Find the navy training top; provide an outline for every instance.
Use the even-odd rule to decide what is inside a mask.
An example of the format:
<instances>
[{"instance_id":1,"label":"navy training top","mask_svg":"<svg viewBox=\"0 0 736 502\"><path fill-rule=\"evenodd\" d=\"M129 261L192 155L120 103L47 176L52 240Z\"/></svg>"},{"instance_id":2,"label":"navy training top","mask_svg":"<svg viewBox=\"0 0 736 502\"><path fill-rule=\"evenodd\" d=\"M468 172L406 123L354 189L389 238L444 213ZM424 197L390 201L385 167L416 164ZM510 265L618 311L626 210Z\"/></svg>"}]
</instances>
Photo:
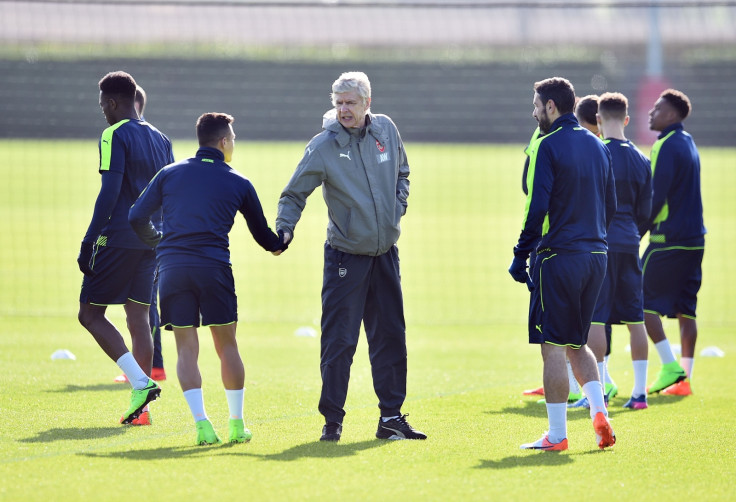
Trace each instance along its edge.
<instances>
[{"instance_id":1,"label":"navy training top","mask_svg":"<svg viewBox=\"0 0 736 502\"><path fill-rule=\"evenodd\" d=\"M700 166L699 154L691 135L684 131L682 123L676 123L664 129L652 147L651 160L653 195L652 209L650 217L639 229L642 235L649 229L652 243L672 243L696 245L703 245L706 231L703 219L703 209L701 193Z\"/></svg>"},{"instance_id":2,"label":"navy training top","mask_svg":"<svg viewBox=\"0 0 736 502\"><path fill-rule=\"evenodd\" d=\"M140 240L128 223L128 211L130 207L157 172L166 165L174 162L171 143L169 139L152 125L142 120L124 119L104 130L99 141L101 188L96 201L93 216L83 241L105 246L140 249L150 248ZM156 227L160 227L160 214L154 216Z\"/></svg>"},{"instance_id":3,"label":"navy training top","mask_svg":"<svg viewBox=\"0 0 736 502\"><path fill-rule=\"evenodd\" d=\"M638 231L638 227L646 222L650 215L652 199L651 171L649 159L629 140L607 139L603 141L611 153L616 190L617 210L613 220L608 230L607 239L609 250L613 252L623 252L639 254L639 249L641 237Z\"/></svg>"},{"instance_id":4,"label":"navy training top","mask_svg":"<svg viewBox=\"0 0 736 502\"><path fill-rule=\"evenodd\" d=\"M555 120L547 134L535 141L531 148L529 170L527 181L529 188L521 234L514 250L514 255L526 260L537 242L539 251L549 248L556 252L607 251L606 234L616 210L615 187L610 153L602 141L579 124L573 113L567 113Z\"/></svg>"},{"instance_id":5,"label":"navy training top","mask_svg":"<svg viewBox=\"0 0 736 502\"><path fill-rule=\"evenodd\" d=\"M214 148L201 147L193 157L165 167L153 179L129 211L130 224L142 239L151 233L150 215L162 207L163 213L163 236L156 250L158 264L161 271L173 266L207 266L230 265L229 234L238 211L243 214L252 235L259 245L270 252L279 249L280 238L269 227L264 216L261 204L252 183L244 176L225 163L223 153Z\"/></svg>"}]
</instances>

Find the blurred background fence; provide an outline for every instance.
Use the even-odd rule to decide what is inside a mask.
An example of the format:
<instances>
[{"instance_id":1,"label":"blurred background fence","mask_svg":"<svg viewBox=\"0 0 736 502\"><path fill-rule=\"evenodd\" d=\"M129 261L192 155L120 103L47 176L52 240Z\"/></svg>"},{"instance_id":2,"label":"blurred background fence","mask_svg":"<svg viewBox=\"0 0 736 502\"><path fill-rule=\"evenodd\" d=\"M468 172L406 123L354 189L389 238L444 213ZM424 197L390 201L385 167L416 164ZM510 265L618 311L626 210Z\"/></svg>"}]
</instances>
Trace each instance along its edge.
<instances>
[{"instance_id":1,"label":"blurred background fence","mask_svg":"<svg viewBox=\"0 0 736 502\"><path fill-rule=\"evenodd\" d=\"M673 85L688 93L696 108L687 126L700 145L731 145L736 131L726 114L726 99L736 81L736 2L680 1L594 1L443 2L283 1L275 2L158 0L154 1L0 1L0 136L16 138L87 138L99 135L100 117L94 95L99 77L114 68L130 71L158 103L148 118L174 138L192 138L194 119L205 110L224 109L247 119L239 122L241 135L253 139L301 141L313 135L327 107L331 81L343 70L364 69L374 83L374 109L392 115L407 141L476 142L524 142L535 124L531 116L532 82L553 75L564 75L574 83L578 95L615 90L630 96L637 140L642 144L652 139L646 130L646 112L664 86Z\"/></svg>"},{"instance_id":2,"label":"blurred background fence","mask_svg":"<svg viewBox=\"0 0 736 502\"><path fill-rule=\"evenodd\" d=\"M320 128L322 115L329 107L330 84L342 71L365 70L373 84L373 111L393 117L407 146L412 172L412 193L400 243L409 323L524 322L527 291L512 282L506 271L519 230L523 201L520 184L523 148L536 124L532 116L532 84L555 74L572 80L578 95L618 90L629 96L632 121L627 133L647 152L654 136L647 128L647 113L661 90L671 85L689 94L695 109L685 125L703 152L706 223L709 229L704 276L704 318L709 322L733 324L731 287L715 286L711 278L736 280L736 266L731 258L735 208L730 189L735 182L736 156L733 150L736 126L729 112L736 75L736 1L416 1L275 1L0 0L0 315L58 316L73 319L81 276L74 261L99 188L96 143L106 124L99 108L97 81L110 70L128 70L148 92L146 118L173 139L177 159L192 155L195 119L203 112L224 111L235 115L239 145L233 165L254 180L270 222L275 215L276 201L308 141ZM242 227L233 231L233 262L245 319L318 324L325 215L315 193L296 234L297 239L281 261L262 258Z\"/></svg>"}]
</instances>

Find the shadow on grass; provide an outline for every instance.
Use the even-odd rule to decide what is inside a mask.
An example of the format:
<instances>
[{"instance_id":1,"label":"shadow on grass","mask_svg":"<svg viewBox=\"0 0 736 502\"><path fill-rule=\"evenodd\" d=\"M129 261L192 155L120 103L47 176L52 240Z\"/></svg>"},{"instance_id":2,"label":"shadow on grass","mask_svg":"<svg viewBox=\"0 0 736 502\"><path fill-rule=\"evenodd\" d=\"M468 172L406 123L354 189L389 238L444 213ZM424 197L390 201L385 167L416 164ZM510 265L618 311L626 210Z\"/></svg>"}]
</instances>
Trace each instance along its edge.
<instances>
[{"instance_id":1,"label":"shadow on grass","mask_svg":"<svg viewBox=\"0 0 736 502\"><path fill-rule=\"evenodd\" d=\"M569 455L562 452L550 452L546 451L507 457L500 460L481 460L481 463L474 468L479 469L501 469L522 468L542 466L559 466L571 464L575 460Z\"/></svg>"},{"instance_id":2,"label":"shadow on grass","mask_svg":"<svg viewBox=\"0 0 736 502\"><path fill-rule=\"evenodd\" d=\"M267 454L254 454L247 451L247 445L226 443L214 446L198 446L166 447L147 449L116 451L100 453L96 452L83 452L78 455L94 458L124 459L137 461L141 460L174 459L201 456L224 455L244 456L253 457L261 460L284 461L292 461L304 458L336 458L356 455L358 452L388 444L384 441L372 440L362 442L339 444L341 443L311 442L295 446L279 453Z\"/></svg>"},{"instance_id":3,"label":"shadow on grass","mask_svg":"<svg viewBox=\"0 0 736 502\"><path fill-rule=\"evenodd\" d=\"M237 451L234 451L230 454L239 455L251 456L261 460L280 461L292 461L304 458L332 458L347 457L355 455L359 452L370 449L380 447L389 443L389 441L373 440L368 440L364 441L351 443L328 442L318 441L300 444L278 453L266 454L255 454Z\"/></svg>"},{"instance_id":4,"label":"shadow on grass","mask_svg":"<svg viewBox=\"0 0 736 502\"><path fill-rule=\"evenodd\" d=\"M109 383L103 384L97 383L99 384L85 385L68 384L64 387L54 389L50 389L43 391L49 393L66 393L82 391L99 391L122 390L130 390L130 386L116 383Z\"/></svg>"},{"instance_id":5,"label":"shadow on grass","mask_svg":"<svg viewBox=\"0 0 736 502\"><path fill-rule=\"evenodd\" d=\"M34 437L17 440L20 442L27 443L49 443L64 440L84 440L108 438L112 437L119 436L125 433L125 428L119 426L115 427L107 427L85 428L72 427L68 428L55 428L40 432Z\"/></svg>"},{"instance_id":6,"label":"shadow on grass","mask_svg":"<svg viewBox=\"0 0 736 502\"><path fill-rule=\"evenodd\" d=\"M130 450L99 453L95 452L87 452L79 453L78 455L92 458L107 459L123 459L136 461L145 460L172 459L178 459L199 456L210 456L217 451L218 447L192 446L183 446L181 447L165 447L150 449Z\"/></svg>"}]
</instances>

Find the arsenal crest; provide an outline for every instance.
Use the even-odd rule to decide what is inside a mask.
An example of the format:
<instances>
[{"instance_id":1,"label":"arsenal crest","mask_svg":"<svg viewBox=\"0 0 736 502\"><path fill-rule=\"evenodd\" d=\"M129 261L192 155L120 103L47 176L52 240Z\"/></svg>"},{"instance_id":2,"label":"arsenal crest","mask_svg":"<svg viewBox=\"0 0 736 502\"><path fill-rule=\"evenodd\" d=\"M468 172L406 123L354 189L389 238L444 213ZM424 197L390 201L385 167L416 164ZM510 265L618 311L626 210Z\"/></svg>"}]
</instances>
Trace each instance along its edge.
<instances>
[{"instance_id":1,"label":"arsenal crest","mask_svg":"<svg viewBox=\"0 0 736 502\"><path fill-rule=\"evenodd\" d=\"M341 278L345 277L347 273L347 269L345 268L339 268L338 271L339 277L341 277Z\"/></svg>"},{"instance_id":2,"label":"arsenal crest","mask_svg":"<svg viewBox=\"0 0 736 502\"><path fill-rule=\"evenodd\" d=\"M382 145L380 143L377 139L376 141L376 145L379 151L379 152L383 153L385 151L385 147Z\"/></svg>"}]
</instances>

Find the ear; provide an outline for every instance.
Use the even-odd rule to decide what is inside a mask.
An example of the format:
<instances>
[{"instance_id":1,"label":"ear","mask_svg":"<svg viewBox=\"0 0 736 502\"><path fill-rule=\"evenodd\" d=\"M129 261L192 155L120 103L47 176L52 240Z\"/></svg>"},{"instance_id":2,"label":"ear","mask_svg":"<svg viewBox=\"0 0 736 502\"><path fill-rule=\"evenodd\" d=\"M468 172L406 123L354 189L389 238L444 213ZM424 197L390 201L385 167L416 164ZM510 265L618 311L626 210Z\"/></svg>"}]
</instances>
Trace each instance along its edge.
<instances>
[{"instance_id":1,"label":"ear","mask_svg":"<svg viewBox=\"0 0 736 502\"><path fill-rule=\"evenodd\" d=\"M598 113L596 113L596 121L598 125L599 128L599 130L602 123L601 115ZM627 120L628 122L628 118L627 116Z\"/></svg>"},{"instance_id":2,"label":"ear","mask_svg":"<svg viewBox=\"0 0 736 502\"><path fill-rule=\"evenodd\" d=\"M628 115L627 115L624 120L623 124L625 125L623 126L627 126L629 122L630 118Z\"/></svg>"},{"instance_id":3,"label":"ear","mask_svg":"<svg viewBox=\"0 0 736 502\"><path fill-rule=\"evenodd\" d=\"M555 102L551 99L548 99L545 105L545 109L548 114L552 113L556 110L556 106Z\"/></svg>"},{"instance_id":4,"label":"ear","mask_svg":"<svg viewBox=\"0 0 736 502\"><path fill-rule=\"evenodd\" d=\"M370 108L371 102L371 98L369 97L367 98L366 99L366 109Z\"/></svg>"}]
</instances>

